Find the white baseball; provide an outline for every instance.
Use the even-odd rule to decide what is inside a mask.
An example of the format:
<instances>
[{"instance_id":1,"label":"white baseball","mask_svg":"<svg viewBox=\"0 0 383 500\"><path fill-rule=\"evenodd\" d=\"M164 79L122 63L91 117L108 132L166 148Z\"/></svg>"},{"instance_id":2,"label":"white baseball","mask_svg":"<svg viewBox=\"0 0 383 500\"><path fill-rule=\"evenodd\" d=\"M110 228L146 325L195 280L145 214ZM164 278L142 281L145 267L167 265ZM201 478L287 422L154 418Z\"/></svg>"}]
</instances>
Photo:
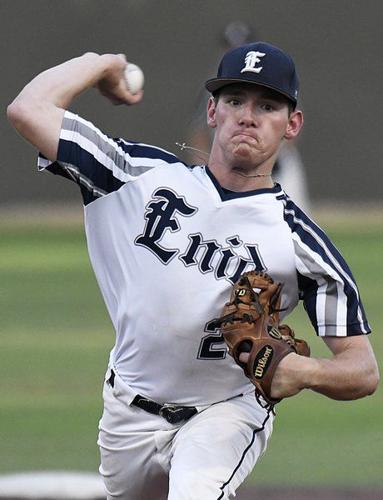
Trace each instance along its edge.
<instances>
[{"instance_id":1,"label":"white baseball","mask_svg":"<svg viewBox=\"0 0 383 500\"><path fill-rule=\"evenodd\" d=\"M128 89L131 94L135 94L143 88L144 82L144 74L140 67L132 63L127 63L127 66L124 72L124 76L126 84Z\"/></svg>"}]
</instances>

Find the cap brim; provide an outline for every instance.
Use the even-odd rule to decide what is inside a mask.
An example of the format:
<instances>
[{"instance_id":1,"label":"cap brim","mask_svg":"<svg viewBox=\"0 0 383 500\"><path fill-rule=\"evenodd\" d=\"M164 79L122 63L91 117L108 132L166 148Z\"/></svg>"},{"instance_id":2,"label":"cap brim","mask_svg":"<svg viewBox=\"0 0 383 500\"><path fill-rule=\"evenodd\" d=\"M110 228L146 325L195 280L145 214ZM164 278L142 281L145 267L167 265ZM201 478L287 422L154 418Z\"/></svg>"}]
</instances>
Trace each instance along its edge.
<instances>
[{"instance_id":1,"label":"cap brim","mask_svg":"<svg viewBox=\"0 0 383 500\"><path fill-rule=\"evenodd\" d=\"M297 104L297 100L293 98L289 95L274 87L270 85L261 82L257 82L245 79L237 79L239 78L227 79L215 78L206 81L205 87L209 92L213 93L218 90L228 85L236 83L242 83L253 84L269 88L280 94L284 96L295 105Z\"/></svg>"},{"instance_id":2,"label":"cap brim","mask_svg":"<svg viewBox=\"0 0 383 500\"><path fill-rule=\"evenodd\" d=\"M207 81L206 81L205 85L206 89L210 92L214 92L219 89L227 85L235 83L246 83L246 81L241 79L225 79L215 78ZM249 82L247 83L251 83L253 82Z\"/></svg>"}]
</instances>

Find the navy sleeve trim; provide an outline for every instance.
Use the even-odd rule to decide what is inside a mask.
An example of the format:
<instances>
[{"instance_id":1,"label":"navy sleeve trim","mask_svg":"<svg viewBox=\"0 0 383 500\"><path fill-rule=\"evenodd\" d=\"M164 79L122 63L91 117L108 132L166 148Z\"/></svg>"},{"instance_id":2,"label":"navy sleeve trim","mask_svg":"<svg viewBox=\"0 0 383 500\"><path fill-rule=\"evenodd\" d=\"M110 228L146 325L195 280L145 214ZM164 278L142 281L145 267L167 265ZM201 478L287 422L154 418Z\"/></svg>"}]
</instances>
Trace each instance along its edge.
<instances>
[{"instance_id":1,"label":"navy sleeve trim","mask_svg":"<svg viewBox=\"0 0 383 500\"><path fill-rule=\"evenodd\" d=\"M75 182L80 185L85 205L99 197L119 189L125 183L156 167L169 164L184 164L174 155L160 148L141 143L129 142L122 139L113 139L109 137L91 123L66 110L64 117L60 137L57 161L52 164L40 155L39 160L39 167L62 176Z\"/></svg>"},{"instance_id":2,"label":"navy sleeve trim","mask_svg":"<svg viewBox=\"0 0 383 500\"><path fill-rule=\"evenodd\" d=\"M284 217L291 230L295 249L300 295L304 302L305 308L315 329L320 336L344 336L369 333L371 330L367 320L356 283L349 267L339 252L323 231L301 210L286 196L283 201L284 207Z\"/></svg>"}]
</instances>

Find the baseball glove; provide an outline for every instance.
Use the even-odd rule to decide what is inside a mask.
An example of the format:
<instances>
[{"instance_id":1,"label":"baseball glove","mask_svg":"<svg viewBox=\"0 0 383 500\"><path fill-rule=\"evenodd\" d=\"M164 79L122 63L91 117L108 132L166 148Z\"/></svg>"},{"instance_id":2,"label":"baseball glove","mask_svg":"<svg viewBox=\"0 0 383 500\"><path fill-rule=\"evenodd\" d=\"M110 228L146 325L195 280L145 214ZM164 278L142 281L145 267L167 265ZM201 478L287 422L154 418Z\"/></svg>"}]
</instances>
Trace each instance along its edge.
<instances>
[{"instance_id":1,"label":"baseball glove","mask_svg":"<svg viewBox=\"0 0 383 500\"><path fill-rule=\"evenodd\" d=\"M242 274L238 281L234 284L229 302L225 304L221 317L216 320L231 355L239 366L243 368L245 374L256 387L256 393L260 394L268 403L275 404L281 400L271 398L271 385L276 368L282 359L287 355L294 352L301 355L310 356L310 348L304 340L296 339L293 331L288 325L279 325L280 297L283 284L274 282L270 276L263 272L252 271ZM249 352L249 358L247 363L240 362L239 356L243 352Z\"/></svg>"}]
</instances>

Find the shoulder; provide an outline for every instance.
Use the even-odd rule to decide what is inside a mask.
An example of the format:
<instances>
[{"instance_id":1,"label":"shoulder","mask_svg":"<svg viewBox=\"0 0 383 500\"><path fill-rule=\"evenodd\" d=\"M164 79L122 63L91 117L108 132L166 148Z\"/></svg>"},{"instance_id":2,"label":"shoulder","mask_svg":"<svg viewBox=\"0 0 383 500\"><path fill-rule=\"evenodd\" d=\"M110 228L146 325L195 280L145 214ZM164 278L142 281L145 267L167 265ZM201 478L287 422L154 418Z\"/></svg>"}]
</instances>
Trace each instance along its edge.
<instances>
[{"instance_id":1,"label":"shoulder","mask_svg":"<svg viewBox=\"0 0 383 500\"><path fill-rule=\"evenodd\" d=\"M275 197L282 203L283 215L285 221L293 232L297 232L303 236L305 233L312 234L317 234L327 239L325 232L316 222L313 217L304 210L280 188L280 192Z\"/></svg>"},{"instance_id":2,"label":"shoulder","mask_svg":"<svg viewBox=\"0 0 383 500\"><path fill-rule=\"evenodd\" d=\"M125 154L133 158L141 159L145 159L148 164L150 160L159 161L164 163L173 164L178 163L186 167L191 168L174 153L161 147L143 142L133 141L129 141L120 137L114 139L115 141Z\"/></svg>"},{"instance_id":3,"label":"shoulder","mask_svg":"<svg viewBox=\"0 0 383 500\"><path fill-rule=\"evenodd\" d=\"M106 133L93 123L70 111L66 111L62 123L61 140L75 143L87 150L97 150L106 154L110 157L113 155L121 155L130 158L134 158L146 160L146 164L150 164L150 160L159 160L165 163L181 163L186 165L177 155L167 150L154 145L121 137L113 137Z\"/></svg>"}]
</instances>

